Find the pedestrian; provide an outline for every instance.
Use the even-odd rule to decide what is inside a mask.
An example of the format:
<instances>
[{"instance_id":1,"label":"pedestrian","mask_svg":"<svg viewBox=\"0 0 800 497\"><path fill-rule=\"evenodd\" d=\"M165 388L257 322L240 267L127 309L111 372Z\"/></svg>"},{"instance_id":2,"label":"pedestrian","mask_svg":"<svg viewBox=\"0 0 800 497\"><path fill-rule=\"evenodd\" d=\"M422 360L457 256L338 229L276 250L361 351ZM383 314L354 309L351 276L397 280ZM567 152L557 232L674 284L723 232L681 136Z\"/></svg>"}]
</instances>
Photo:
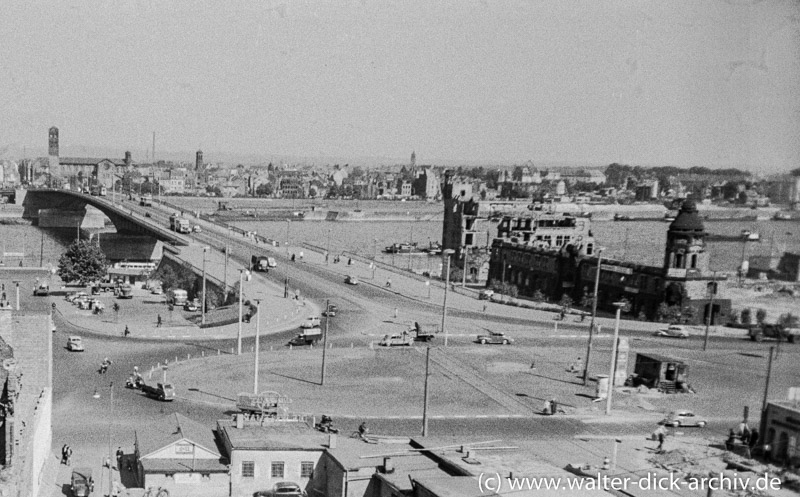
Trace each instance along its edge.
<instances>
[{"instance_id":1,"label":"pedestrian","mask_svg":"<svg viewBox=\"0 0 800 497\"><path fill-rule=\"evenodd\" d=\"M68 445L64 444L61 450L61 463L59 464L67 464L67 455Z\"/></svg>"},{"instance_id":2,"label":"pedestrian","mask_svg":"<svg viewBox=\"0 0 800 497\"><path fill-rule=\"evenodd\" d=\"M663 430L662 430L658 432L658 438L659 444L656 449L659 453L663 452L663 446L665 439L665 434Z\"/></svg>"},{"instance_id":3,"label":"pedestrian","mask_svg":"<svg viewBox=\"0 0 800 497\"><path fill-rule=\"evenodd\" d=\"M124 336L126 337L130 335L131 332L130 331L128 326L126 325L124 332Z\"/></svg>"},{"instance_id":4,"label":"pedestrian","mask_svg":"<svg viewBox=\"0 0 800 497\"><path fill-rule=\"evenodd\" d=\"M552 408L550 400L546 400L544 404L543 413L545 415L551 415L552 413Z\"/></svg>"},{"instance_id":5,"label":"pedestrian","mask_svg":"<svg viewBox=\"0 0 800 497\"><path fill-rule=\"evenodd\" d=\"M552 398L551 403L551 414L555 415L558 411L558 405L556 400Z\"/></svg>"},{"instance_id":6,"label":"pedestrian","mask_svg":"<svg viewBox=\"0 0 800 497\"><path fill-rule=\"evenodd\" d=\"M293 252L291 255L291 262L295 262L295 255Z\"/></svg>"},{"instance_id":7,"label":"pedestrian","mask_svg":"<svg viewBox=\"0 0 800 497\"><path fill-rule=\"evenodd\" d=\"M162 323L162 318L160 314L158 314L157 317L157 328L161 327Z\"/></svg>"},{"instance_id":8,"label":"pedestrian","mask_svg":"<svg viewBox=\"0 0 800 497\"><path fill-rule=\"evenodd\" d=\"M67 444L66 449L66 465L70 466L70 463L73 451L72 452L71 446L70 448Z\"/></svg>"},{"instance_id":9,"label":"pedestrian","mask_svg":"<svg viewBox=\"0 0 800 497\"><path fill-rule=\"evenodd\" d=\"M299 257L301 261L303 260L304 256L303 250L299 252Z\"/></svg>"},{"instance_id":10,"label":"pedestrian","mask_svg":"<svg viewBox=\"0 0 800 497\"><path fill-rule=\"evenodd\" d=\"M484 303L483 306L483 313L485 313L487 309L487 304Z\"/></svg>"},{"instance_id":11,"label":"pedestrian","mask_svg":"<svg viewBox=\"0 0 800 497\"><path fill-rule=\"evenodd\" d=\"M118 448L116 452L117 468L119 470L121 470L122 465L121 464L124 453L120 446Z\"/></svg>"}]
</instances>

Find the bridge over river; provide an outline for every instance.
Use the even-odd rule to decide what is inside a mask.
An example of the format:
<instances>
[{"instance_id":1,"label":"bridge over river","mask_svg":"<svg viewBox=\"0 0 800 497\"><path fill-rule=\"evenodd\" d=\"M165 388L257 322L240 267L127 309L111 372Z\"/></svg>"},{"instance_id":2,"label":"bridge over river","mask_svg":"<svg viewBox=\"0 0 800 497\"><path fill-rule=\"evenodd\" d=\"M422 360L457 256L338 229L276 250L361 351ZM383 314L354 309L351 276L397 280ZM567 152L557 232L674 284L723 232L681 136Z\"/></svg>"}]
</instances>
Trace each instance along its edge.
<instances>
[{"instance_id":1,"label":"bridge over river","mask_svg":"<svg viewBox=\"0 0 800 497\"><path fill-rule=\"evenodd\" d=\"M39 226L68 228L82 226L87 214L87 206L92 206L104 214L115 226L117 233L127 235L149 236L172 245L185 246L189 244L188 240L148 219L136 214L122 202L116 203L113 198L93 196L68 190L50 189L17 190L17 195L24 191L23 208L23 218L30 219Z\"/></svg>"}]
</instances>

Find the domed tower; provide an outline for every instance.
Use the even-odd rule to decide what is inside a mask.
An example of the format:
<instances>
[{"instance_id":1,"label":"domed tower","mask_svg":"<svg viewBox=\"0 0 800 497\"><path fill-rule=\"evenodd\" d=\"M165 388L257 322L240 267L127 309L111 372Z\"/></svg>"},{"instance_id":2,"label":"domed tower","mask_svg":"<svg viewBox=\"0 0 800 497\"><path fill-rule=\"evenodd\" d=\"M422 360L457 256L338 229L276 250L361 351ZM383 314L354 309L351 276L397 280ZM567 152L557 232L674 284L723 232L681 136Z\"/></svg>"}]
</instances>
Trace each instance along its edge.
<instances>
[{"instance_id":1,"label":"domed tower","mask_svg":"<svg viewBox=\"0 0 800 497\"><path fill-rule=\"evenodd\" d=\"M667 273L686 273L680 270L707 272L709 268L709 260L705 245L705 233L702 219L698 212L696 204L692 199L687 199L683 203L675 220L670 224L667 234L667 239L664 263L664 268Z\"/></svg>"}]
</instances>

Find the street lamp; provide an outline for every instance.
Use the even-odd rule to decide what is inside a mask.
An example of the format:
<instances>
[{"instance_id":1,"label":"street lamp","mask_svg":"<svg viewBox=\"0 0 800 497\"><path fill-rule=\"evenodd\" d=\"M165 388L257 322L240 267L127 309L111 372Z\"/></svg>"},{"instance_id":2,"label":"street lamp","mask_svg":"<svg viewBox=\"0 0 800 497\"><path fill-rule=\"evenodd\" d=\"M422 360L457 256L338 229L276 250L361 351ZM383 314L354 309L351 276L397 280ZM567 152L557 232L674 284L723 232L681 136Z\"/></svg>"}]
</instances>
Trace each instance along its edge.
<instances>
[{"instance_id":1,"label":"street lamp","mask_svg":"<svg viewBox=\"0 0 800 497\"><path fill-rule=\"evenodd\" d=\"M330 250L330 241L331 231L333 231L329 228L328 230L327 245L325 263L326 261L326 265L329 264Z\"/></svg>"},{"instance_id":2,"label":"street lamp","mask_svg":"<svg viewBox=\"0 0 800 497\"><path fill-rule=\"evenodd\" d=\"M713 271L713 281L709 286L708 290L710 294L710 301L708 309L708 314L706 320L705 332L703 346L703 351L706 351L709 339L710 324L713 318L714 304L714 299L717 292L716 271Z\"/></svg>"},{"instance_id":3,"label":"street lamp","mask_svg":"<svg viewBox=\"0 0 800 497\"><path fill-rule=\"evenodd\" d=\"M465 288L466 284L466 277L468 266L468 248L465 246L462 253L463 257L462 278L462 288Z\"/></svg>"},{"instance_id":4,"label":"street lamp","mask_svg":"<svg viewBox=\"0 0 800 497\"><path fill-rule=\"evenodd\" d=\"M237 355L241 355L242 351L242 327L243 305L243 285L244 281L250 281L251 277L250 271L246 269L240 269L239 307L238 333L237 334Z\"/></svg>"},{"instance_id":5,"label":"street lamp","mask_svg":"<svg viewBox=\"0 0 800 497\"><path fill-rule=\"evenodd\" d=\"M620 319L622 308L626 306L626 302L619 301L612 304L616 307L616 313L614 333L612 345L612 351L610 363L610 373L608 381L608 389L607 393L605 414L609 415L611 410L612 396L614 385L616 369L616 358L618 346L619 330Z\"/></svg>"},{"instance_id":6,"label":"street lamp","mask_svg":"<svg viewBox=\"0 0 800 497\"><path fill-rule=\"evenodd\" d=\"M202 278L202 297L201 320L201 324L205 325L206 313L206 254L209 248L208 246L203 246L203 255Z\"/></svg>"},{"instance_id":7,"label":"street lamp","mask_svg":"<svg viewBox=\"0 0 800 497\"><path fill-rule=\"evenodd\" d=\"M16 298L16 303L15 307L18 312L20 309L20 302L19 289L20 281L18 280L15 280L11 281L15 284Z\"/></svg>"},{"instance_id":8,"label":"street lamp","mask_svg":"<svg viewBox=\"0 0 800 497\"><path fill-rule=\"evenodd\" d=\"M291 219L287 219L287 223L286 240L286 252L287 256L289 255L290 235L290 229Z\"/></svg>"},{"instance_id":9,"label":"street lamp","mask_svg":"<svg viewBox=\"0 0 800 497\"><path fill-rule=\"evenodd\" d=\"M258 395L258 382L259 370L260 332L260 304L262 299L253 299L256 303L256 320L255 350L254 369L254 376L253 391L254 395Z\"/></svg>"},{"instance_id":10,"label":"street lamp","mask_svg":"<svg viewBox=\"0 0 800 497\"><path fill-rule=\"evenodd\" d=\"M451 255L455 252L453 249L445 249L442 253L447 256L446 277L446 281L444 293L442 316L442 331L445 335L444 336L445 343L444 341L445 348L448 343L448 336L446 330L447 299L449 283Z\"/></svg>"},{"instance_id":11,"label":"street lamp","mask_svg":"<svg viewBox=\"0 0 800 497\"><path fill-rule=\"evenodd\" d=\"M594 286L594 290L592 302L592 311L586 357L583 374L583 385L586 386L588 382L588 371L592 349L592 345L593 339L598 297L601 266L603 248L598 248L597 250L598 258Z\"/></svg>"},{"instance_id":12,"label":"street lamp","mask_svg":"<svg viewBox=\"0 0 800 497\"><path fill-rule=\"evenodd\" d=\"M111 382L109 386L109 410L108 433L108 457L107 462L109 478L108 477L109 488L108 495L112 494L113 477L112 462L112 434L113 412L113 382ZM100 395L96 389L92 397L95 399L99 399Z\"/></svg>"}]
</instances>

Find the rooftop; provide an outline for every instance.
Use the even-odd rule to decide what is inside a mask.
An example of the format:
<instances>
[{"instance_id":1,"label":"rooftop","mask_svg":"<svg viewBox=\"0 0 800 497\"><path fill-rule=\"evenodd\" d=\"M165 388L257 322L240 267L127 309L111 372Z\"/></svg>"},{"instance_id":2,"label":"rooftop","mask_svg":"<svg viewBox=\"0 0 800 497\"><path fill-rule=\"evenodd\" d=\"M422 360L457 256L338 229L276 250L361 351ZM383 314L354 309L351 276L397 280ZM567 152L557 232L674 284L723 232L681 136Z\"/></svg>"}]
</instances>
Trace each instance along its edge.
<instances>
[{"instance_id":1,"label":"rooftop","mask_svg":"<svg viewBox=\"0 0 800 497\"><path fill-rule=\"evenodd\" d=\"M269 421L262 425L255 423L245 422L243 428L236 428L235 421L228 419L217 421L220 436L229 440L233 449L246 450L321 450L326 449L328 442L328 435L320 432L302 422L290 421L285 422L279 421Z\"/></svg>"},{"instance_id":2,"label":"rooftop","mask_svg":"<svg viewBox=\"0 0 800 497\"><path fill-rule=\"evenodd\" d=\"M173 413L150 424L144 429L136 431L136 438L140 455L144 458L167 446L184 439L188 440L211 453L219 454L212 429L188 418L178 413Z\"/></svg>"}]
</instances>

